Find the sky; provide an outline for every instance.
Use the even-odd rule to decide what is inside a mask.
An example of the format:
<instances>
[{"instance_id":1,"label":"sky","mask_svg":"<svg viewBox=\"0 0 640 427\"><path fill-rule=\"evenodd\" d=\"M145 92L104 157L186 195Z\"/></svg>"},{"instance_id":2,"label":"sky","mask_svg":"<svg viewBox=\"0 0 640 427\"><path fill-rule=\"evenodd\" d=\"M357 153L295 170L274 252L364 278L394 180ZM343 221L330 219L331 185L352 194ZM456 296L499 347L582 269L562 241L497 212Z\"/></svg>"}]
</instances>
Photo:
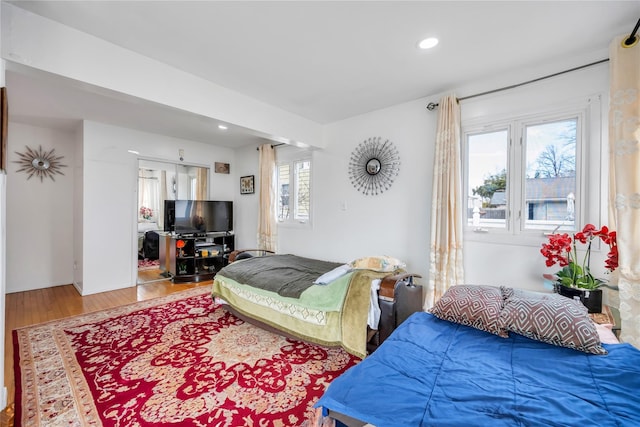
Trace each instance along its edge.
<instances>
[{"instance_id":1,"label":"sky","mask_svg":"<svg viewBox=\"0 0 640 427\"><path fill-rule=\"evenodd\" d=\"M508 150L508 129L469 135L469 164L468 169L469 195L472 195L472 189L482 185L487 177L498 173L507 168ZM533 177L535 173L536 160L548 145L555 144L558 150L563 148L565 141L562 136L575 129L575 119L533 125L526 127L527 133L527 177Z\"/></svg>"}]
</instances>

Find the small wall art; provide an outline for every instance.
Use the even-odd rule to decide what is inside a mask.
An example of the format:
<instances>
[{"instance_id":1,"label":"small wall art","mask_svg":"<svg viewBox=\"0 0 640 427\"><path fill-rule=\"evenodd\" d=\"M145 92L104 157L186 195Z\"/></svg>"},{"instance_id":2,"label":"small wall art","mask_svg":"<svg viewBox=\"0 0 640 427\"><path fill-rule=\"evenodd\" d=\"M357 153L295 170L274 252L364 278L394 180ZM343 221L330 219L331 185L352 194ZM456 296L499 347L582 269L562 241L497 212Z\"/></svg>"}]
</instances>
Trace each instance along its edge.
<instances>
[{"instance_id":1,"label":"small wall art","mask_svg":"<svg viewBox=\"0 0 640 427\"><path fill-rule=\"evenodd\" d=\"M254 185L254 175L249 175L251 176L244 176L240 178L240 194L252 194L255 192Z\"/></svg>"},{"instance_id":2,"label":"small wall art","mask_svg":"<svg viewBox=\"0 0 640 427\"><path fill-rule=\"evenodd\" d=\"M399 172L400 161L399 152L393 143L388 140L384 140L380 137L374 137L366 139L356 147L352 152L349 164L349 177L354 188L366 195L379 195L390 188Z\"/></svg>"},{"instance_id":3,"label":"small wall art","mask_svg":"<svg viewBox=\"0 0 640 427\"><path fill-rule=\"evenodd\" d=\"M230 165L229 163L215 162L214 167L215 173L225 174L229 174L230 172Z\"/></svg>"},{"instance_id":4,"label":"small wall art","mask_svg":"<svg viewBox=\"0 0 640 427\"><path fill-rule=\"evenodd\" d=\"M21 160L13 161L21 167L15 172L25 172L27 175L27 180L34 176L39 178L42 183L44 178L50 178L55 181L54 174L64 175L60 169L68 166L60 163L60 160L64 158L63 156L57 156L54 148L48 151L43 150L41 146L36 150L26 146L25 153L15 152Z\"/></svg>"}]
</instances>

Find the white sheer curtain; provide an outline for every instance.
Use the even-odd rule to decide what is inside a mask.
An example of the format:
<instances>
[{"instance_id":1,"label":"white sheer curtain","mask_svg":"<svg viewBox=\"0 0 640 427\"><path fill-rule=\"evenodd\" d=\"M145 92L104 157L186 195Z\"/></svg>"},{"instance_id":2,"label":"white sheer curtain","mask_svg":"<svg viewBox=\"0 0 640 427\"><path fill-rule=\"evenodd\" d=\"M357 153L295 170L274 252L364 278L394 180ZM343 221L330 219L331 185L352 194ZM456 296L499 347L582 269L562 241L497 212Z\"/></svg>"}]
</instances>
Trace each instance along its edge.
<instances>
[{"instance_id":1,"label":"white sheer curtain","mask_svg":"<svg viewBox=\"0 0 640 427\"><path fill-rule=\"evenodd\" d=\"M138 200L138 221L150 221L157 222L160 212L159 185L160 187L159 179L154 171L140 168L139 171L138 184L139 182ZM143 207L151 210L152 214L149 218L144 218L142 211Z\"/></svg>"},{"instance_id":2,"label":"white sheer curtain","mask_svg":"<svg viewBox=\"0 0 640 427\"><path fill-rule=\"evenodd\" d=\"M275 150L271 144L265 144L259 147L259 208L257 238L258 248L276 252L277 241L276 206L276 190L275 175L276 171Z\"/></svg>"},{"instance_id":3,"label":"white sheer curtain","mask_svg":"<svg viewBox=\"0 0 640 427\"><path fill-rule=\"evenodd\" d=\"M462 221L464 207L462 201L460 142L460 109L455 95L448 95L439 101L438 111L439 111L434 162L432 202L431 222L430 265L427 293L424 308L429 309L451 286L464 283L462 240Z\"/></svg>"},{"instance_id":4,"label":"white sheer curtain","mask_svg":"<svg viewBox=\"0 0 640 427\"><path fill-rule=\"evenodd\" d=\"M157 219L158 228L163 231L164 227L164 200L167 200L167 175L165 169L160 172L160 183L159 187L160 187L159 213Z\"/></svg>"},{"instance_id":5,"label":"white sheer curtain","mask_svg":"<svg viewBox=\"0 0 640 427\"><path fill-rule=\"evenodd\" d=\"M621 340L640 348L640 103L639 99L640 85L640 43L630 47L622 45L628 36L620 36L612 41L610 48L610 103L609 126L610 164L610 222L617 233L619 257L618 281L620 292Z\"/></svg>"}]
</instances>

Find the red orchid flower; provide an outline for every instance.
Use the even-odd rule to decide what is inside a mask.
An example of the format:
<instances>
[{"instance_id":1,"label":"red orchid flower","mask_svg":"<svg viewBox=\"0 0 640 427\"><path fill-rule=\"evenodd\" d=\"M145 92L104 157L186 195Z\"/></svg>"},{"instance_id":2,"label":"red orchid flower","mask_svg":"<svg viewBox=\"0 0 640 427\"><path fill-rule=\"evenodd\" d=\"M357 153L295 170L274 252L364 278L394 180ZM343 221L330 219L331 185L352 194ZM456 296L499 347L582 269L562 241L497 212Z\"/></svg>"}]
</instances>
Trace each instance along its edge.
<instances>
[{"instance_id":1,"label":"red orchid flower","mask_svg":"<svg viewBox=\"0 0 640 427\"><path fill-rule=\"evenodd\" d=\"M567 233L548 235L548 243L544 243L540 251L545 258L545 264L550 267L558 263L562 269L555 275L563 285L576 287L578 285L587 289L595 289L605 282L594 277L590 271L590 260L591 244L594 239L599 238L610 247L604 265L606 269L612 272L618 267L618 252L616 231L610 231L606 225L598 229L592 224L587 224L582 230L576 233L571 237ZM578 254L576 242L588 245L581 266L577 262Z\"/></svg>"}]
</instances>

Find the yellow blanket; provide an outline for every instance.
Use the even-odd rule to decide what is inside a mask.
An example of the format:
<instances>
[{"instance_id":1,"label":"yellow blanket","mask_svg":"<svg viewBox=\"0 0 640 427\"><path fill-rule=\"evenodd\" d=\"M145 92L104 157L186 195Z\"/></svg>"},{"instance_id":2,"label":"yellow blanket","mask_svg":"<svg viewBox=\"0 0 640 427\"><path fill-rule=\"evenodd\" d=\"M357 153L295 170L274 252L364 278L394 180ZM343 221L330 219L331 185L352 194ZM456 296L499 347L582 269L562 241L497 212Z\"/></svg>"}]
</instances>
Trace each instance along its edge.
<instances>
[{"instance_id":1,"label":"yellow blanket","mask_svg":"<svg viewBox=\"0 0 640 427\"><path fill-rule=\"evenodd\" d=\"M223 299L237 311L244 315L262 322L289 334L310 342L330 346L340 345L348 352L363 359L366 355L367 323L370 298L371 281L377 278L381 278L393 273L379 273L368 270L357 270L351 277L341 310L337 311L321 312L324 317L323 321L315 324L299 317L290 316L291 307L278 311L276 307L281 306L281 297L274 293L271 298L266 297L263 289L256 294L247 295L247 290L251 288L220 275L215 277L212 289L212 295ZM318 318L321 314L313 314L313 318ZM288 303L292 300L287 298ZM267 303L267 299L272 300Z\"/></svg>"},{"instance_id":2,"label":"yellow blanket","mask_svg":"<svg viewBox=\"0 0 640 427\"><path fill-rule=\"evenodd\" d=\"M342 311L341 322L342 347L350 353L362 358L366 357L367 331L368 312L370 303L371 282L375 279L381 279L391 273L380 273L369 270L358 270L353 276L347 293Z\"/></svg>"}]
</instances>

